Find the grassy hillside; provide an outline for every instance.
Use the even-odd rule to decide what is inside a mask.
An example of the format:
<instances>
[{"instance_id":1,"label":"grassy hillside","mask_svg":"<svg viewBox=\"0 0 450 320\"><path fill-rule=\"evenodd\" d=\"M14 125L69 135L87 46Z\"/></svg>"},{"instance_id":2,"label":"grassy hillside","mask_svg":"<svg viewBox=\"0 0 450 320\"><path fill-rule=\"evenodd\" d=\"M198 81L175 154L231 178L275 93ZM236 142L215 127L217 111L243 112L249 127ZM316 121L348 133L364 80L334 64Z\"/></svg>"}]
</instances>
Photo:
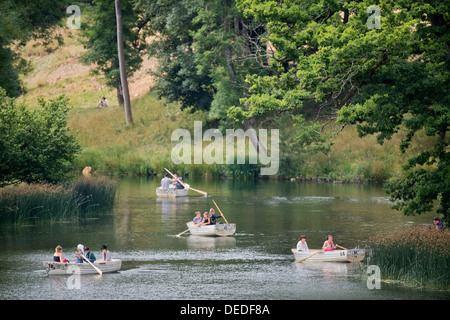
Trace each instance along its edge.
<instances>
[{"instance_id":1,"label":"grassy hillside","mask_svg":"<svg viewBox=\"0 0 450 320\"><path fill-rule=\"evenodd\" d=\"M164 167L169 167L184 174L205 175L227 175L227 168L219 165L182 165L175 167L170 158L170 153L174 144L170 141L171 133L178 128L192 129L194 120L202 120L206 122L207 114L202 112L192 113L181 111L177 105L164 105L151 91L155 81L146 72L155 66L155 60L145 59L141 70L137 71L130 82L130 88L134 125L127 126L123 109L118 106L115 90L105 86L101 76L92 74L92 67L83 65L78 60L84 50L77 39L76 30L63 30L65 44L60 47L55 46L46 48L34 42L29 43L22 53L33 66L33 71L22 78L28 92L18 99L31 107L37 106L37 97L52 98L64 93L70 100L70 104L73 108L70 114L69 124L77 133L83 149L75 164L74 171L79 173L86 166L91 166L95 172L123 175L131 175L161 174ZM354 127L348 126L335 137L330 157L323 154L304 155L291 165L290 172L295 172L294 177L302 179L321 179L348 182L352 181L363 182L374 181L379 182L401 174L401 167L407 155L401 154L399 150L400 135L380 146L376 142L374 136L359 138ZM412 152L429 142L430 138L420 135L408 153ZM98 110L96 106L101 96L106 96L110 103L110 107ZM277 177L292 178L283 173L287 170L281 170Z\"/></svg>"}]
</instances>

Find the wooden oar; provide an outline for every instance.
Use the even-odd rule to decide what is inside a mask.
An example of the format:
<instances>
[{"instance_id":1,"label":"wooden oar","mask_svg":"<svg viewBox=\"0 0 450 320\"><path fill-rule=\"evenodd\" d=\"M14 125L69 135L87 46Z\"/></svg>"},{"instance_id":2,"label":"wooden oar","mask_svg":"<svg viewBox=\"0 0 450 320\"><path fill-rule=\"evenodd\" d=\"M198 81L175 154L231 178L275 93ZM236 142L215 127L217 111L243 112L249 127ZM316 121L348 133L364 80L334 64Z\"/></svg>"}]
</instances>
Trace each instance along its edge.
<instances>
[{"instance_id":1,"label":"wooden oar","mask_svg":"<svg viewBox=\"0 0 450 320\"><path fill-rule=\"evenodd\" d=\"M338 247L344 250L348 250L348 249L338 245L335 246Z\"/></svg>"},{"instance_id":2,"label":"wooden oar","mask_svg":"<svg viewBox=\"0 0 450 320\"><path fill-rule=\"evenodd\" d=\"M298 261L296 262L300 263L319 253L323 251L318 251L314 253L305 258Z\"/></svg>"},{"instance_id":3,"label":"wooden oar","mask_svg":"<svg viewBox=\"0 0 450 320\"><path fill-rule=\"evenodd\" d=\"M190 190L192 190L202 194L206 196L207 196L207 192L206 192L199 190L193 188L189 186L188 188L182 181L177 179L177 181L181 183L185 189ZM171 176L175 179L175 177L168 169L164 168Z\"/></svg>"},{"instance_id":4,"label":"wooden oar","mask_svg":"<svg viewBox=\"0 0 450 320\"><path fill-rule=\"evenodd\" d=\"M197 228L201 226L196 225L198 226L194 226L193 228L189 228L186 230L175 236L178 237L187 232L194 228L194 227L198 227Z\"/></svg>"},{"instance_id":5,"label":"wooden oar","mask_svg":"<svg viewBox=\"0 0 450 320\"><path fill-rule=\"evenodd\" d=\"M212 200L215 205L223 218L224 218L225 221L228 225L228 222L224 215L223 214L218 206L214 200Z\"/></svg>"},{"instance_id":6,"label":"wooden oar","mask_svg":"<svg viewBox=\"0 0 450 320\"><path fill-rule=\"evenodd\" d=\"M89 259L85 258L81 253L81 257L87 261L100 275L102 275L102 271L93 264L91 263Z\"/></svg>"}]
</instances>

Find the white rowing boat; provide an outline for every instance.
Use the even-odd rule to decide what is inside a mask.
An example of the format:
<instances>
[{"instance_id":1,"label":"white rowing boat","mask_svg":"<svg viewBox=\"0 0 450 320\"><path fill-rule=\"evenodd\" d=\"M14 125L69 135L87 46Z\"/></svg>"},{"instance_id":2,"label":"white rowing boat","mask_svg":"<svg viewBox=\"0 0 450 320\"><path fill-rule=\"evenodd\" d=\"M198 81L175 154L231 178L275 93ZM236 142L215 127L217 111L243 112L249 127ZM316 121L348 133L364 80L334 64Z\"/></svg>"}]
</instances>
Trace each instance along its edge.
<instances>
[{"instance_id":1,"label":"white rowing boat","mask_svg":"<svg viewBox=\"0 0 450 320\"><path fill-rule=\"evenodd\" d=\"M296 261L300 261L301 260L305 261L326 262L358 262L363 260L365 255L365 249L358 249L336 250L332 251L320 252L322 250L315 250L313 249L308 252L303 252L296 249L291 249Z\"/></svg>"},{"instance_id":2,"label":"white rowing boat","mask_svg":"<svg viewBox=\"0 0 450 320\"><path fill-rule=\"evenodd\" d=\"M162 198L171 198L182 197L187 196L189 189L189 185L187 184L183 184L188 188L180 189L171 188L167 189L164 189L160 187L156 188L156 193L157 197Z\"/></svg>"},{"instance_id":3,"label":"white rowing boat","mask_svg":"<svg viewBox=\"0 0 450 320\"><path fill-rule=\"evenodd\" d=\"M87 262L81 263L76 263L72 262L68 263L55 262L51 261L44 261L43 263L48 275L60 275L83 274L98 274L98 271ZM93 264L104 273L110 273L119 271L121 267L122 261L121 259L113 259L110 261L102 262L96 261Z\"/></svg>"},{"instance_id":4,"label":"white rowing boat","mask_svg":"<svg viewBox=\"0 0 450 320\"><path fill-rule=\"evenodd\" d=\"M234 224L221 224L223 223L213 225L195 226L193 222L191 221L187 223L187 227L188 227L190 232L192 235L203 236L229 236L233 235L236 231L236 225Z\"/></svg>"}]
</instances>

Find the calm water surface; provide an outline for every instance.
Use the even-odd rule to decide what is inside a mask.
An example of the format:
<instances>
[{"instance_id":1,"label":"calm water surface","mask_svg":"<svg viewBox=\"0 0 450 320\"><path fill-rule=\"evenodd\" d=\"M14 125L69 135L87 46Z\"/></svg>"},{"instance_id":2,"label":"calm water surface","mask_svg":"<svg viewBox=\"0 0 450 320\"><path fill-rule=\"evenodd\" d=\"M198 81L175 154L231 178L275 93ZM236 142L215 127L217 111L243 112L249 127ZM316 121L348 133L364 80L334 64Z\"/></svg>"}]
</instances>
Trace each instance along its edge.
<instances>
[{"instance_id":1,"label":"calm water surface","mask_svg":"<svg viewBox=\"0 0 450 320\"><path fill-rule=\"evenodd\" d=\"M381 189L374 186L268 181L250 182L223 180L216 181L202 180L189 181L194 188L207 191L208 198L191 191L189 197L174 199L156 199L155 189L159 184L159 179L129 178L120 181L115 211L98 218L78 222L0 227L0 300L69 299L130 299L175 300L186 299L237 300L374 299L449 299L449 292L410 288L396 284L382 283L381 289L370 290L360 275L360 266L340 263L295 263L290 249L296 246L300 234L306 234L309 248L320 248L327 234L332 234L336 243L348 248L367 245L368 238L412 225L431 224L432 216L406 217L390 209L388 199ZM113 274L81 276L81 289L70 289L67 283L68 276L47 276L41 261L51 260L56 245L63 245L65 257L71 260L79 242L89 247L99 258L101 245L106 244L114 257L123 259L122 271ZM203 212L214 206L213 198L229 222L238 224L236 236L224 238L210 238L196 237L186 233L179 237L174 236L187 229L186 222L192 219L196 210Z\"/></svg>"}]
</instances>

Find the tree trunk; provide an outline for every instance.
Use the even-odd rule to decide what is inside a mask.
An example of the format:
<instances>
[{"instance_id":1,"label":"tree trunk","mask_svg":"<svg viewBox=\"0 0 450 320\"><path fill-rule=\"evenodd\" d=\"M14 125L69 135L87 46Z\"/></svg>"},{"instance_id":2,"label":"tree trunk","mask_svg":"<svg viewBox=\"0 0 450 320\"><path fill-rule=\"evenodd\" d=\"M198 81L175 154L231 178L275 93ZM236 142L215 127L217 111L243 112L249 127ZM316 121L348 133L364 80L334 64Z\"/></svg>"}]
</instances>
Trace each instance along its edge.
<instances>
[{"instance_id":1,"label":"tree trunk","mask_svg":"<svg viewBox=\"0 0 450 320\"><path fill-rule=\"evenodd\" d=\"M117 25L117 33L118 53L120 74L120 78L122 87L122 91L124 100L124 105L126 121L127 124L133 122L131 110L131 106L127 78L125 64L124 52L123 45L123 38L122 15L121 4L120 0L115 0L115 4Z\"/></svg>"},{"instance_id":2,"label":"tree trunk","mask_svg":"<svg viewBox=\"0 0 450 320\"><path fill-rule=\"evenodd\" d=\"M119 83L116 88L118 102L120 107L124 106L124 99L121 86L120 83Z\"/></svg>"}]
</instances>

